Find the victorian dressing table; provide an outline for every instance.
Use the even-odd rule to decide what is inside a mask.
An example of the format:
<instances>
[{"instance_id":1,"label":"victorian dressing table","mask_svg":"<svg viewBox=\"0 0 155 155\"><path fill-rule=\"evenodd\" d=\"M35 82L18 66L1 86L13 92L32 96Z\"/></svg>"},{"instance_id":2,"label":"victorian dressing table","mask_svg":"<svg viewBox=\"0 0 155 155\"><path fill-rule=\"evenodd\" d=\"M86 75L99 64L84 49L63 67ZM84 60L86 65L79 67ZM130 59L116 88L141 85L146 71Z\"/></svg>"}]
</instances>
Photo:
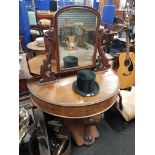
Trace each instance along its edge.
<instances>
[{"instance_id":1,"label":"victorian dressing table","mask_svg":"<svg viewBox=\"0 0 155 155\"><path fill-rule=\"evenodd\" d=\"M51 28L48 38L49 42L49 52L45 55L42 54L36 57L29 60L29 65L32 73L39 75L28 80L28 88L31 93L30 97L32 102L44 112L52 115L60 117L64 123L68 128L70 132L72 137L78 146L92 144L99 135L96 127L96 123L100 122L103 117L103 113L111 107L115 102L118 96L119 90L119 81L118 77L108 64L108 61L105 55L107 39L109 32L104 32L99 30L100 22L100 16L98 12L94 9L89 7L83 6L67 6L57 11L54 17L54 27ZM93 96L85 97L80 95L73 90L72 86L73 82L77 79L77 72L84 69L93 71L96 75L95 81L97 82L99 87L99 91L97 95ZM81 27L79 23L82 23L83 28L92 27L96 34L94 41L90 43L88 36L84 37L87 48L78 45L78 34L77 27L80 31ZM65 38L68 36L73 35L75 36L75 44L76 48L71 50L66 50L66 44L67 40L61 40L60 35L60 30L66 23L66 17L68 20L67 24L73 26L73 31L67 31ZM75 56L78 60L78 66L64 68L63 58L68 56ZM97 51L99 56L98 59L98 64L96 60ZM53 52L56 57L53 57ZM92 32L88 30L87 33Z\"/></svg>"}]
</instances>

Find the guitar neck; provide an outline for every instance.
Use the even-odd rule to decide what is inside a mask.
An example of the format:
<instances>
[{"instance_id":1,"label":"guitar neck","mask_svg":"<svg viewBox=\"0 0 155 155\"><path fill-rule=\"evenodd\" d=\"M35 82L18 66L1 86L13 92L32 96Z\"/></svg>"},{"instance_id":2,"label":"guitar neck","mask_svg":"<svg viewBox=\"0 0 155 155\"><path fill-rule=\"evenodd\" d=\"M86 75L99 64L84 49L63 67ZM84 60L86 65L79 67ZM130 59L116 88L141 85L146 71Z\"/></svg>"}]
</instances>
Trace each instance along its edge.
<instances>
[{"instance_id":1,"label":"guitar neck","mask_svg":"<svg viewBox=\"0 0 155 155\"><path fill-rule=\"evenodd\" d=\"M127 25L126 30L126 58L128 61L129 57L129 45L130 41L129 37L130 33L129 26L130 23L129 18L129 14L130 13L126 12L125 21Z\"/></svg>"},{"instance_id":2,"label":"guitar neck","mask_svg":"<svg viewBox=\"0 0 155 155\"><path fill-rule=\"evenodd\" d=\"M130 43L129 38L129 33L130 33L128 29L126 31L126 58L128 61L129 57L129 41Z\"/></svg>"}]
</instances>

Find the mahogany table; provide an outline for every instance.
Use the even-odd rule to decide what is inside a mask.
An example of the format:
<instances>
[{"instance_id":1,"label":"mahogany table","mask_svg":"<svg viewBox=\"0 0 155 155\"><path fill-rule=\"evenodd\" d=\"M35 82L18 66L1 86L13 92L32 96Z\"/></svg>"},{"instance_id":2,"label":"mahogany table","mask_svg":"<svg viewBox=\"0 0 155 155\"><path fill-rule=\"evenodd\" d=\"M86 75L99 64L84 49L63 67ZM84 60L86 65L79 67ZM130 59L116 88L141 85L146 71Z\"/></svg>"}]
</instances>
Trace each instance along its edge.
<instances>
[{"instance_id":1,"label":"mahogany table","mask_svg":"<svg viewBox=\"0 0 155 155\"><path fill-rule=\"evenodd\" d=\"M115 102L117 98L119 91L119 80L117 75L112 69L108 69L108 70L96 72L96 81L99 86L99 91L96 96L88 97L84 97L74 92L72 88L72 83L78 78L75 76L67 77L48 83L44 84L40 84L38 77L33 78L28 81L28 88L31 93L31 101L38 107L45 112L58 117L62 118L62 119L69 130L73 139L75 140L76 144L80 146L86 144L84 145L88 145L92 144L99 135L95 125L97 123L101 120L101 114L110 108Z\"/></svg>"},{"instance_id":2,"label":"mahogany table","mask_svg":"<svg viewBox=\"0 0 155 155\"><path fill-rule=\"evenodd\" d=\"M43 59L44 61L46 59L46 55L45 54L41 54L39 55L38 55L28 60L28 62L29 68L31 73L36 75L40 75L40 67L43 63ZM55 68L53 64L52 65L52 72L53 71L57 70L55 69L53 69L54 67Z\"/></svg>"}]
</instances>

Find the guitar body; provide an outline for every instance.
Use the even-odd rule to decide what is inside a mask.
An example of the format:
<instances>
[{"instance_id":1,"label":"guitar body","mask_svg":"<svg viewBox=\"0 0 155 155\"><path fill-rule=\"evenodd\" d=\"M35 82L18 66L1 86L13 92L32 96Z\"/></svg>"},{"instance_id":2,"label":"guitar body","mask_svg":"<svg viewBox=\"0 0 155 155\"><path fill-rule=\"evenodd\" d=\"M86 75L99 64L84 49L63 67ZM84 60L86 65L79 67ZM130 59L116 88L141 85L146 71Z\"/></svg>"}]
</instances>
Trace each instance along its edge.
<instances>
[{"instance_id":1,"label":"guitar body","mask_svg":"<svg viewBox=\"0 0 155 155\"><path fill-rule=\"evenodd\" d=\"M135 84L135 54L129 50L130 46L131 46L130 41L130 28L129 13L128 11L129 9L127 4L127 12L124 13L124 22L123 22L125 27L126 37L126 52L124 52L120 53L119 58L119 66L116 72L117 72L117 74L120 80L120 89L123 89L134 86Z\"/></svg>"},{"instance_id":2,"label":"guitar body","mask_svg":"<svg viewBox=\"0 0 155 155\"><path fill-rule=\"evenodd\" d=\"M130 58L126 59L126 52L122 52L119 56L119 67L117 71L116 71L118 76L120 80L120 89L123 89L134 86L135 84L135 54L133 52L129 52L129 57Z\"/></svg>"}]
</instances>

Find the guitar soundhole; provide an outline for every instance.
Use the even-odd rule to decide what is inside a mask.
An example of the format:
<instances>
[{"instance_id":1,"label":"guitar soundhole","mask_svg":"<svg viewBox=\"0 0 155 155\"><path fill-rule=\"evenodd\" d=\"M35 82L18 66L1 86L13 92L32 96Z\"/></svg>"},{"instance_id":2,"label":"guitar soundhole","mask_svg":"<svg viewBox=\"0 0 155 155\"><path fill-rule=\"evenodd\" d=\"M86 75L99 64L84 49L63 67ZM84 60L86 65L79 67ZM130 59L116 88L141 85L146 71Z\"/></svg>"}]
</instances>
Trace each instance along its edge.
<instances>
[{"instance_id":1,"label":"guitar soundhole","mask_svg":"<svg viewBox=\"0 0 155 155\"><path fill-rule=\"evenodd\" d=\"M130 67L129 65L128 70L129 72L133 71L133 64L131 60L130 61Z\"/></svg>"},{"instance_id":2,"label":"guitar soundhole","mask_svg":"<svg viewBox=\"0 0 155 155\"><path fill-rule=\"evenodd\" d=\"M128 67L128 71L130 72L133 71L133 64L130 58L128 59L126 59L124 63L125 66Z\"/></svg>"},{"instance_id":3,"label":"guitar soundhole","mask_svg":"<svg viewBox=\"0 0 155 155\"><path fill-rule=\"evenodd\" d=\"M129 66L130 62L129 58L128 60L127 58L124 63L125 66Z\"/></svg>"}]
</instances>

